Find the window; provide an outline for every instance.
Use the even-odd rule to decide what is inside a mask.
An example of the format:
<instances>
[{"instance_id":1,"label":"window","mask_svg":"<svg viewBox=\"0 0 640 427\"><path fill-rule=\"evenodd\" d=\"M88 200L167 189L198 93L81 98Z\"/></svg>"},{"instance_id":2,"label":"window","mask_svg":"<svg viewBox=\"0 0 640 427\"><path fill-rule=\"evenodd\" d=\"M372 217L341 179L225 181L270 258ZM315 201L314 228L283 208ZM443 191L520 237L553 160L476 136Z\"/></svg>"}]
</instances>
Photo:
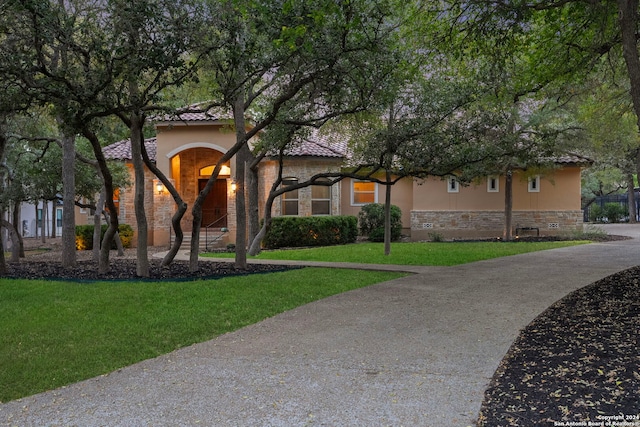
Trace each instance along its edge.
<instances>
[{"instance_id":1,"label":"window","mask_svg":"<svg viewBox=\"0 0 640 427\"><path fill-rule=\"evenodd\" d=\"M528 180L528 191L531 192L539 192L540 190L540 177L541 176L537 175L534 177L530 177Z\"/></svg>"},{"instance_id":2,"label":"window","mask_svg":"<svg viewBox=\"0 0 640 427\"><path fill-rule=\"evenodd\" d=\"M56 209L56 226L57 228L61 228L62 227L63 217L63 210L61 209Z\"/></svg>"},{"instance_id":3,"label":"window","mask_svg":"<svg viewBox=\"0 0 640 427\"><path fill-rule=\"evenodd\" d=\"M43 210L40 208L38 208L37 211L37 216L36 225L38 228L42 228L42 224Z\"/></svg>"},{"instance_id":4,"label":"window","mask_svg":"<svg viewBox=\"0 0 640 427\"><path fill-rule=\"evenodd\" d=\"M282 215L289 215L294 216L298 215L298 199L299 197L297 189L284 193L281 197L281 207ZM284 178L282 184L282 186L285 188L289 186L295 185L299 182L297 178Z\"/></svg>"},{"instance_id":5,"label":"window","mask_svg":"<svg viewBox=\"0 0 640 427\"><path fill-rule=\"evenodd\" d=\"M458 193L459 191L459 182L456 177L452 176L447 178L447 188L449 193Z\"/></svg>"},{"instance_id":6,"label":"window","mask_svg":"<svg viewBox=\"0 0 640 427\"><path fill-rule=\"evenodd\" d=\"M376 183L363 181L352 181L352 197L351 204L355 206L360 206L368 204L377 202L377 198Z\"/></svg>"},{"instance_id":7,"label":"window","mask_svg":"<svg viewBox=\"0 0 640 427\"><path fill-rule=\"evenodd\" d=\"M312 185L312 215L331 215L331 186L321 185ZM329 178L320 180L321 181L326 182L330 182Z\"/></svg>"},{"instance_id":8,"label":"window","mask_svg":"<svg viewBox=\"0 0 640 427\"><path fill-rule=\"evenodd\" d=\"M490 192L499 192L499 178L496 176L489 176L487 180L487 191Z\"/></svg>"}]
</instances>

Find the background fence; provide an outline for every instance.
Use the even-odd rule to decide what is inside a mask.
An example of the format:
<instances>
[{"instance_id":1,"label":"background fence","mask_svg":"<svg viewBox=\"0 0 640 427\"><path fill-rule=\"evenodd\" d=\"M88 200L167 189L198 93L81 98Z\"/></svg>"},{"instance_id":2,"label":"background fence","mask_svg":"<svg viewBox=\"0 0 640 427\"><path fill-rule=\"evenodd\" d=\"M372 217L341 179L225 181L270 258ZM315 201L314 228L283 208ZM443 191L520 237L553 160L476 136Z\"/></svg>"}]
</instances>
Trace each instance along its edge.
<instances>
[{"instance_id":1,"label":"background fence","mask_svg":"<svg viewBox=\"0 0 640 427\"><path fill-rule=\"evenodd\" d=\"M619 205L624 212L621 221L625 222L629 220L629 207L628 194L616 194L596 197L596 199L591 203L583 208L584 221L587 222L591 221L594 211L599 209L604 212L605 206L610 203ZM635 199L637 216L636 220L640 222L640 191L635 191Z\"/></svg>"}]
</instances>

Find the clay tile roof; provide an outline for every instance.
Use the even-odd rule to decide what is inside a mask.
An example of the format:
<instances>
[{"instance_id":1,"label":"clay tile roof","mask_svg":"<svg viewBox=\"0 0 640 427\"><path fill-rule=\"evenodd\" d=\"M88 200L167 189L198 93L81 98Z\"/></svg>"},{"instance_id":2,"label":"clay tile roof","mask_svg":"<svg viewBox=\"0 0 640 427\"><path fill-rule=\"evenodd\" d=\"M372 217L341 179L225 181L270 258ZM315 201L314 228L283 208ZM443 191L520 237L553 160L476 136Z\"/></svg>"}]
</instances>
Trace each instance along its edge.
<instances>
[{"instance_id":1,"label":"clay tile roof","mask_svg":"<svg viewBox=\"0 0 640 427\"><path fill-rule=\"evenodd\" d=\"M299 145L287 152L287 156L293 156L297 157L306 156L327 157L342 158L346 156L346 147L341 144L336 144L326 145L318 141L306 139Z\"/></svg>"},{"instance_id":2,"label":"clay tile roof","mask_svg":"<svg viewBox=\"0 0 640 427\"><path fill-rule=\"evenodd\" d=\"M195 104L185 107L173 114L167 114L153 118L154 121L163 122L200 122L233 121L233 114L228 110L218 107L214 107L204 110L206 107L206 103L201 103L199 104Z\"/></svg>"},{"instance_id":3,"label":"clay tile roof","mask_svg":"<svg viewBox=\"0 0 640 427\"><path fill-rule=\"evenodd\" d=\"M302 140L301 143L297 144L286 151L286 156L296 157L311 156L333 158L344 158L348 156L347 143L343 140L337 137L333 134L331 135L323 134L318 131L313 131L310 135Z\"/></svg>"},{"instance_id":4,"label":"clay tile roof","mask_svg":"<svg viewBox=\"0 0 640 427\"><path fill-rule=\"evenodd\" d=\"M585 166L593 163L593 160L583 156L576 154L569 153L562 155L560 155L554 158L554 161L559 164L566 164L585 165Z\"/></svg>"},{"instance_id":5,"label":"clay tile roof","mask_svg":"<svg viewBox=\"0 0 640 427\"><path fill-rule=\"evenodd\" d=\"M123 140L107 146L103 148L103 153L108 160L119 160L126 161L132 159L131 150L131 144L130 140ZM156 137L145 139L144 144L151 161L156 161L157 143Z\"/></svg>"}]
</instances>

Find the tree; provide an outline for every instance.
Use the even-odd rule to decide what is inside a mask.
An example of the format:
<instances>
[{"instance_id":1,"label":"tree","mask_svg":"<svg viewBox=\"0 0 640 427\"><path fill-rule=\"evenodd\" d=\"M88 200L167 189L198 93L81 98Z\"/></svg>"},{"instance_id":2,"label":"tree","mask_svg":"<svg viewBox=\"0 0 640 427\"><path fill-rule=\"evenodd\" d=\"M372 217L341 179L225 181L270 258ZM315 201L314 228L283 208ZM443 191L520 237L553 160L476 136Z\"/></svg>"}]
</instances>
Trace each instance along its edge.
<instances>
[{"instance_id":1,"label":"tree","mask_svg":"<svg viewBox=\"0 0 640 427\"><path fill-rule=\"evenodd\" d=\"M198 17L194 7L196 3L188 0L178 1L146 1L132 2L114 0L112 12L115 30L125 35L122 42L118 47L127 61L127 70L120 78L120 91L128 107L120 111L118 115L130 130L131 149L135 178L134 206L137 224L137 276L149 277L149 265L147 247L148 230L144 204L144 164L143 152L144 138L143 129L146 119L147 112L154 109L153 103L159 99L158 93L167 87L181 84L195 72L196 61L192 61L189 55L198 37ZM162 181L169 188L174 187L165 177ZM181 242L181 238L176 240L177 248ZM157 168L153 168L157 175L161 172ZM181 208L180 201L176 201Z\"/></svg>"},{"instance_id":2,"label":"tree","mask_svg":"<svg viewBox=\"0 0 640 427\"><path fill-rule=\"evenodd\" d=\"M298 103L306 105L303 96L313 95L309 102L322 99L314 90L326 93L330 81L334 89L333 96L363 95L359 93L340 92L350 76L355 76L353 70L360 70L360 76L369 78L376 73L375 60L382 57L378 53L384 50L384 40L395 31L390 19L394 11L392 2L359 0L346 3L336 3L331 1L311 2L263 2L250 0L242 2L223 2L215 4L209 13L211 25L215 29L209 53L209 66L216 79L213 96L219 105L233 112L237 143L220 160L210 179L193 206L193 232L190 265L191 270L197 270L197 247L200 225L200 209L217 176L220 165L236 154L236 202L237 216L236 267L246 268L246 243L245 164L252 161L247 143L278 119L279 114ZM251 127L246 121L247 112L255 111ZM322 105L317 105L312 111L317 111Z\"/></svg>"}]
</instances>

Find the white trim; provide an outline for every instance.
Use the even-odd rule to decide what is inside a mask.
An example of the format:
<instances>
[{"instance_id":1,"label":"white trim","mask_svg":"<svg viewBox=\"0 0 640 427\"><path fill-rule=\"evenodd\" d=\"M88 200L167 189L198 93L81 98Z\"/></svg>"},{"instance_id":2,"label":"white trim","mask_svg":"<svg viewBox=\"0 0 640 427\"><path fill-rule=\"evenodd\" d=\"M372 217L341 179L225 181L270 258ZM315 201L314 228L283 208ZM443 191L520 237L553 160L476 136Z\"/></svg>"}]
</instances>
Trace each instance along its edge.
<instances>
[{"instance_id":1,"label":"white trim","mask_svg":"<svg viewBox=\"0 0 640 427\"><path fill-rule=\"evenodd\" d=\"M209 143L203 142L195 142L193 143L189 143L176 148L167 153L166 157L170 159L178 154L183 151L194 148L209 148L218 151L225 154L228 150L216 144Z\"/></svg>"},{"instance_id":2,"label":"white trim","mask_svg":"<svg viewBox=\"0 0 640 427\"><path fill-rule=\"evenodd\" d=\"M528 192L536 192L534 193L540 192L540 175L536 175L536 176L528 178Z\"/></svg>"},{"instance_id":3,"label":"white trim","mask_svg":"<svg viewBox=\"0 0 640 427\"><path fill-rule=\"evenodd\" d=\"M499 176L492 175L487 177L487 192L499 192ZM495 187L492 187L492 181L496 182L495 183Z\"/></svg>"},{"instance_id":4,"label":"white trim","mask_svg":"<svg viewBox=\"0 0 640 427\"><path fill-rule=\"evenodd\" d=\"M374 186L374 202L372 203L378 203L378 184L374 182L363 180L351 179L350 192L350 198L351 206L364 206L368 204L369 203L355 203L354 198L355 193L354 190L354 184L357 183L372 183Z\"/></svg>"},{"instance_id":5,"label":"white trim","mask_svg":"<svg viewBox=\"0 0 640 427\"><path fill-rule=\"evenodd\" d=\"M460 188L459 182L455 176L451 176L447 177L447 189L448 193L458 193L459 191L459 186Z\"/></svg>"}]
</instances>

